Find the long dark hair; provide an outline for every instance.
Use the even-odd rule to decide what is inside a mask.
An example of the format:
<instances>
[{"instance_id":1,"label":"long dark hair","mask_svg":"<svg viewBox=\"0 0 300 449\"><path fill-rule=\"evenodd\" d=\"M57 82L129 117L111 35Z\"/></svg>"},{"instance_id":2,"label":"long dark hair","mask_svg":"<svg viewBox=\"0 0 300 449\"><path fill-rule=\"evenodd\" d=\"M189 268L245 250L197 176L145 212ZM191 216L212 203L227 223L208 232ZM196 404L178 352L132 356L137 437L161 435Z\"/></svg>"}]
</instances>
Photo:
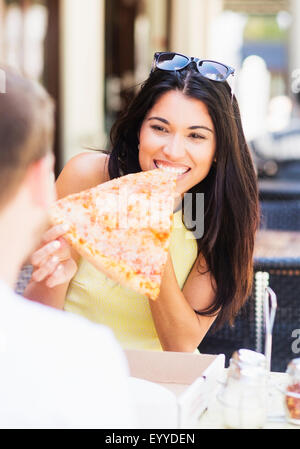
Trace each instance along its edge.
<instances>
[{"instance_id":1,"label":"long dark hair","mask_svg":"<svg viewBox=\"0 0 300 449\"><path fill-rule=\"evenodd\" d=\"M253 274L253 260L254 240L259 221L257 179L251 155L243 132L238 104L235 97L231 98L231 89L227 82L219 83L206 79L190 66L188 69L176 72L156 71L149 76L135 97L124 111L111 130L111 150L108 168L111 179L122 175L141 171L138 153L138 135L145 116L163 94L171 90L178 90L187 96L202 101L206 106L214 125L216 137L216 164L213 164L207 177L191 189L190 193L204 193L205 202L204 233L203 237L197 239L198 253L204 256L207 266L216 284L214 303L206 309L195 312L208 316L217 314L215 325L216 330L227 321L231 324L251 293Z\"/></svg>"}]
</instances>

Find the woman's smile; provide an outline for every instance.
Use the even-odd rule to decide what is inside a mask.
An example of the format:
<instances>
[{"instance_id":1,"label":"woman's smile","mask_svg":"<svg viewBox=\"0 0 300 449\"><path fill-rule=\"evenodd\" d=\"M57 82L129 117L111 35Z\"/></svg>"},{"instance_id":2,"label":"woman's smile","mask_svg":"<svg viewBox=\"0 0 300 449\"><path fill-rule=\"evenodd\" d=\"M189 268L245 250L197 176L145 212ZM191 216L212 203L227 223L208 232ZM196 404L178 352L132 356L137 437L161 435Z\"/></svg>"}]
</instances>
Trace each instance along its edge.
<instances>
[{"instance_id":1,"label":"woman's smile","mask_svg":"<svg viewBox=\"0 0 300 449\"><path fill-rule=\"evenodd\" d=\"M175 173L178 175L177 179L181 178L187 173L190 171L190 168L186 166L179 165L170 163L170 162L163 160L154 160L154 163L155 167L169 172Z\"/></svg>"}]
</instances>

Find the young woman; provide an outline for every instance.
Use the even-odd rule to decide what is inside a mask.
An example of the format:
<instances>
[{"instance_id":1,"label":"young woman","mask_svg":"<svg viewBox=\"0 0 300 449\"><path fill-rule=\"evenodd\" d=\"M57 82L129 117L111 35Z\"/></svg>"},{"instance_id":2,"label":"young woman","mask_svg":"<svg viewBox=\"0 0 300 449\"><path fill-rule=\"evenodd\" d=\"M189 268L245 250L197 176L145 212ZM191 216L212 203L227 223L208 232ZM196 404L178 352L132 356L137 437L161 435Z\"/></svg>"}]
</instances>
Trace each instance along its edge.
<instances>
[{"instance_id":1,"label":"young woman","mask_svg":"<svg viewBox=\"0 0 300 449\"><path fill-rule=\"evenodd\" d=\"M159 298L154 302L114 283L71 250L62 237L65 230L61 227L53 227L45 234L43 245L31 256L34 267L33 278L24 294L29 298L82 315L94 321L109 325L124 347L174 351L194 352L214 321L220 326L227 321L231 323L247 299L252 286L252 263L255 233L258 225L258 199L256 175L244 135L238 105L226 80L234 71L229 67L213 61L202 61L174 53L159 53L155 55L151 73L132 102L112 128L110 154L94 153L83 153L70 160L57 180L58 198L77 192L126 174L158 168L178 172L177 191L183 199L188 198L183 217L181 208L175 211L174 218L175 222L167 264L165 268ZM197 193L204 193L204 233L201 237L187 228L186 217L191 215L188 209L197 207Z\"/></svg>"}]
</instances>

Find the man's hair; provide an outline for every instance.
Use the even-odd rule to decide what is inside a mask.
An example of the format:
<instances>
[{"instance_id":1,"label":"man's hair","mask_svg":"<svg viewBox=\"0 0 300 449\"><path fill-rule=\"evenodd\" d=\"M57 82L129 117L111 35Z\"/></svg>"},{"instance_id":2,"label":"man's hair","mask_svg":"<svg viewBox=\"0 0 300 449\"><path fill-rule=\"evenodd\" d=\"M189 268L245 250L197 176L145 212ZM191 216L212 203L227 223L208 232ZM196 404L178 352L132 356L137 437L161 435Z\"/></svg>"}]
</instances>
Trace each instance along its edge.
<instances>
[{"instance_id":1,"label":"man's hair","mask_svg":"<svg viewBox=\"0 0 300 449\"><path fill-rule=\"evenodd\" d=\"M2 207L18 189L30 164L37 161L45 156L48 152L52 150L54 131L54 103L48 94L42 86L35 82L25 78L12 69L0 65L0 70L3 75L4 72L5 88L0 95L0 207Z\"/></svg>"}]
</instances>

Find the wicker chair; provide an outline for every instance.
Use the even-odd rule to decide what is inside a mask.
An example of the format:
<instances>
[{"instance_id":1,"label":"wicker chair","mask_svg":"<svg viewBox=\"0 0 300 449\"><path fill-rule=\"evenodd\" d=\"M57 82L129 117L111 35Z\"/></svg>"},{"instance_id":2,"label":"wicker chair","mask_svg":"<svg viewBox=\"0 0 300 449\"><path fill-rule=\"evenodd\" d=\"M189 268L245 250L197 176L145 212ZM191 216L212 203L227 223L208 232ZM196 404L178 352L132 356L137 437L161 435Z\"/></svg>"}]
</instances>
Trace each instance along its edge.
<instances>
[{"instance_id":1,"label":"wicker chair","mask_svg":"<svg viewBox=\"0 0 300 449\"><path fill-rule=\"evenodd\" d=\"M32 271L32 267L31 265L27 265L23 267L19 274L16 285L15 286L15 292L18 294L22 295L31 277Z\"/></svg>"},{"instance_id":2,"label":"wicker chair","mask_svg":"<svg viewBox=\"0 0 300 449\"><path fill-rule=\"evenodd\" d=\"M230 359L234 351L243 348L256 350L255 303L255 297L252 295L246 304L241 310L236 319L233 328L226 324L220 329L216 331L214 324L212 326L198 347L198 348L201 353L214 354L219 354L221 353L225 355L225 366L228 367Z\"/></svg>"},{"instance_id":3,"label":"wicker chair","mask_svg":"<svg viewBox=\"0 0 300 449\"><path fill-rule=\"evenodd\" d=\"M256 329L259 333L257 340L259 346L258 350L263 349L265 333L264 333L261 296L262 291L266 285L269 285L276 294L277 298L277 309L273 332L272 359L271 369L274 371L285 371L288 363L292 358L299 357L297 354L297 345L292 346L295 341L295 336L292 335L294 330L300 329L300 257L298 258L261 258L255 261L256 281L256 287L258 290L256 293L256 315L261 327ZM259 275L264 276L264 279L259 278Z\"/></svg>"},{"instance_id":4,"label":"wicker chair","mask_svg":"<svg viewBox=\"0 0 300 449\"><path fill-rule=\"evenodd\" d=\"M300 258L286 259L255 259L255 265L253 293L246 305L237 318L233 329L226 325L216 333L212 327L199 346L200 352L213 354L224 353L226 360L225 365L228 366L229 360L234 351L241 348L251 349L263 353L265 336L263 309L263 301L265 289L269 285L276 294L278 306L273 331L272 360L271 371L285 371L287 364L291 359L299 356L295 351L297 345L292 346L296 338L292 334L294 330L299 329L300 334Z\"/></svg>"},{"instance_id":5,"label":"wicker chair","mask_svg":"<svg viewBox=\"0 0 300 449\"><path fill-rule=\"evenodd\" d=\"M296 231L300 231L300 200L283 200L278 199L276 200L260 200L261 212L261 229L283 230Z\"/></svg>"}]
</instances>

